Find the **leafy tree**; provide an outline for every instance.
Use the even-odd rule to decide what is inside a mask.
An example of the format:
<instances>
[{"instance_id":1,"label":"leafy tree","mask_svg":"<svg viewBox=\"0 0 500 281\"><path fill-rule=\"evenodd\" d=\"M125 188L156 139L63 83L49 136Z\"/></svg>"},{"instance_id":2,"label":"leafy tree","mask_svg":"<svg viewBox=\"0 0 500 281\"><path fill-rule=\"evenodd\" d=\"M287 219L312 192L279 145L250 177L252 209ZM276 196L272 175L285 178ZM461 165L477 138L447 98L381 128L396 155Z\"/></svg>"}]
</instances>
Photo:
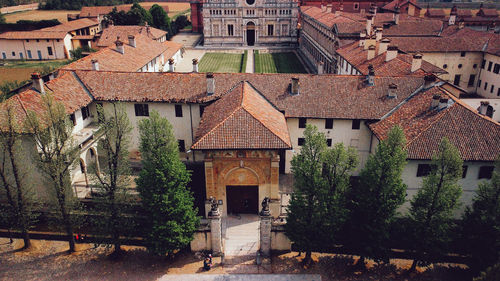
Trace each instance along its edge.
<instances>
[{"instance_id":1,"label":"leafy tree","mask_svg":"<svg viewBox=\"0 0 500 281\"><path fill-rule=\"evenodd\" d=\"M4 15L0 13L0 24L2 24L6 23L6 20Z\"/></svg>"},{"instance_id":2,"label":"leafy tree","mask_svg":"<svg viewBox=\"0 0 500 281\"><path fill-rule=\"evenodd\" d=\"M324 247L326 243L324 234L320 236L316 233L324 233L325 225L328 225L326 202L328 191L328 187L322 176L322 162L326 148L326 139L324 134L320 133L315 126L307 125L304 134L305 141L299 153L293 156L291 163L291 168L294 178L294 192L289 203L287 213L287 221L285 227L285 231L290 240L307 253L303 261L306 264L310 263L312 250Z\"/></svg>"},{"instance_id":3,"label":"leafy tree","mask_svg":"<svg viewBox=\"0 0 500 281\"><path fill-rule=\"evenodd\" d=\"M150 22L153 27L158 28L164 30L169 30L170 26L170 20L167 13L165 11L162 7L156 4L155 4L150 8L149 12L152 18L152 21Z\"/></svg>"},{"instance_id":4,"label":"leafy tree","mask_svg":"<svg viewBox=\"0 0 500 281\"><path fill-rule=\"evenodd\" d=\"M130 140L130 135L132 128L124 107L120 104L111 103L111 111L106 111L98 104L99 126L98 134L102 134L98 143L98 150L102 160L98 168L99 160L96 160L95 164L91 165L91 176L93 183L100 190L102 194L95 199L99 206L98 210L100 214L97 223L99 230L106 236L110 236L114 249L114 255L119 254L121 250L120 233L126 233L126 224L121 218L123 211L122 204L126 203L127 197L127 188L131 183L131 174L128 157L128 151Z\"/></svg>"},{"instance_id":5,"label":"leafy tree","mask_svg":"<svg viewBox=\"0 0 500 281\"><path fill-rule=\"evenodd\" d=\"M130 10L127 14L132 18L137 19L137 24L139 25L143 25L146 23L151 23L153 20L151 14L138 3L136 1L132 6Z\"/></svg>"},{"instance_id":6,"label":"leafy tree","mask_svg":"<svg viewBox=\"0 0 500 281\"><path fill-rule=\"evenodd\" d=\"M476 278L473 279L473 281L491 281L500 280L500 261L495 264L489 267Z\"/></svg>"},{"instance_id":7,"label":"leafy tree","mask_svg":"<svg viewBox=\"0 0 500 281\"><path fill-rule=\"evenodd\" d=\"M406 163L406 153L404 149L406 140L402 129L396 126L392 128L387 137L378 144L376 152L370 156L365 166L360 173L358 186L353 187L350 196L351 200L349 208L351 213L348 225L348 236L345 244L354 252L360 255L359 265L364 265L365 258L371 258L377 261L388 261L388 252L387 243L389 238L390 226L397 212L397 208L404 203L406 192L406 186L403 182L401 176Z\"/></svg>"},{"instance_id":8,"label":"leafy tree","mask_svg":"<svg viewBox=\"0 0 500 281\"><path fill-rule=\"evenodd\" d=\"M185 15L181 15L177 17L174 22L176 27L180 30L181 29L185 28L185 27L190 25L191 23Z\"/></svg>"},{"instance_id":9,"label":"leafy tree","mask_svg":"<svg viewBox=\"0 0 500 281\"><path fill-rule=\"evenodd\" d=\"M63 104L55 101L50 92L41 97L40 107L42 113L37 113L33 111L28 111L25 126L27 130L32 136L39 152L34 157L42 173L52 187L52 195L56 202L56 207L53 207L59 211L61 221L68 236L69 249L70 253L75 251L75 243L73 235L76 221L72 211L78 207L78 202L72 192L71 186L70 169L78 156L79 148L73 140L72 135L73 126L67 115Z\"/></svg>"},{"instance_id":10,"label":"leafy tree","mask_svg":"<svg viewBox=\"0 0 500 281\"><path fill-rule=\"evenodd\" d=\"M97 50L93 48L87 47L89 46L85 46L83 47L79 47L73 50L70 50L70 53L73 61L79 60L85 56L84 53L85 52L89 53L96 52Z\"/></svg>"},{"instance_id":11,"label":"leafy tree","mask_svg":"<svg viewBox=\"0 0 500 281\"><path fill-rule=\"evenodd\" d=\"M461 158L458 150L447 138L443 138L439 145L437 153L433 156L430 174L423 179L422 187L413 198L411 201L410 218L412 222L414 239L412 244L417 258L412 263L411 271L415 269L418 263L423 264L429 264L434 258L446 253L446 247L449 240L451 227L453 223L452 219L454 210L458 209L461 192L461 188L458 182L461 179L463 162Z\"/></svg>"},{"instance_id":12,"label":"leafy tree","mask_svg":"<svg viewBox=\"0 0 500 281\"><path fill-rule=\"evenodd\" d=\"M9 206L4 214L13 227L20 230L24 241L23 249L27 249L31 246L29 230L36 218L32 211L32 206L35 200L32 187L28 181L27 172L22 163L28 159L22 149L21 144L21 129L10 101L6 100L4 110L0 119L2 121L0 133L0 183L4 188Z\"/></svg>"},{"instance_id":13,"label":"leafy tree","mask_svg":"<svg viewBox=\"0 0 500 281\"><path fill-rule=\"evenodd\" d=\"M146 244L149 250L158 255L171 255L173 251L184 247L192 241L194 232L197 228L199 223L192 193L188 190L187 185L190 180L190 175L185 166L180 160L177 141L174 136L172 126L166 118L160 117L158 112L152 110L150 118L139 121L140 139L140 146L143 168L136 183L146 215Z\"/></svg>"},{"instance_id":14,"label":"leafy tree","mask_svg":"<svg viewBox=\"0 0 500 281\"><path fill-rule=\"evenodd\" d=\"M464 244L468 253L472 259L471 267L475 272L480 271L500 260L500 160L498 160L491 180L480 183L478 190L473 200L472 208L467 207L462 219L462 231L465 239Z\"/></svg>"}]
</instances>

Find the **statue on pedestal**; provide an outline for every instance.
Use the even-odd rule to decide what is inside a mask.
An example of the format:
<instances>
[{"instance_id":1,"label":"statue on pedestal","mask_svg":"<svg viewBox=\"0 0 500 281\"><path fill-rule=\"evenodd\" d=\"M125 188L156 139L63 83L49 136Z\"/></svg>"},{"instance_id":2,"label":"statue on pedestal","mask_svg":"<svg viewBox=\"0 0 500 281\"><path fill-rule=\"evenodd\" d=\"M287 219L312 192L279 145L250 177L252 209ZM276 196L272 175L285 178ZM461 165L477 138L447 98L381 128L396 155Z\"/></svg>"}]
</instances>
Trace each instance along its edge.
<instances>
[{"instance_id":1,"label":"statue on pedestal","mask_svg":"<svg viewBox=\"0 0 500 281\"><path fill-rule=\"evenodd\" d=\"M270 216L270 209L269 207L270 199L269 197L265 197L262 202L262 209L260 213L261 216Z\"/></svg>"},{"instance_id":2,"label":"statue on pedestal","mask_svg":"<svg viewBox=\"0 0 500 281\"><path fill-rule=\"evenodd\" d=\"M217 200L213 197L210 197L208 200L209 204L210 202L211 209L209 213L209 216L219 216L220 214Z\"/></svg>"}]
</instances>

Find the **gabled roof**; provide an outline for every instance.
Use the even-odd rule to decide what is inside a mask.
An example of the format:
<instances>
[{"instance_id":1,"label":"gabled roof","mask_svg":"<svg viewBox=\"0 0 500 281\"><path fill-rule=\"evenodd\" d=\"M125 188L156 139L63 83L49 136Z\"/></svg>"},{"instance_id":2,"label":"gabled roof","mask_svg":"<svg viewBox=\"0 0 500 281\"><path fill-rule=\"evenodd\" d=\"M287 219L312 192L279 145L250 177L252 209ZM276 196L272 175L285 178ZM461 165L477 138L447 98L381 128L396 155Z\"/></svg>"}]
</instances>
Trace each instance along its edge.
<instances>
[{"instance_id":1,"label":"gabled roof","mask_svg":"<svg viewBox=\"0 0 500 281\"><path fill-rule=\"evenodd\" d=\"M426 18L427 17L440 18L444 18L446 15L445 11L442 9L430 9L428 7L425 13Z\"/></svg>"},{"instance_id":2,"label":"gabled roof","mask_svg":"<svg viewBox=\"0 0 500 281\"><path fill-rule=\"evenodd\" d=\"M279 111L247 82L240 82L219 100L206 108L200 123L192 149L291 149L291 143L284 115Z\"/></svg>"},{"instance_id":3,"label":"gabled roof","mask_svg":"<svg viewBox=\"0 0 500 281\"><path fill-rule=\"evenodd\" d=\"M416 0L393 0L382 7L382 9L390 11L395 11L396 6L401 7L405 6L406 5L412 5L418 8L420 8L421 7L417 5Z\"/></svg>"},{"instance_id":4,"label":"gabled roof","mask_svg":"<svg viewBox=\"0 0 500 281\"><path fill-rule=\"evenodd\" d=\"M300 6L301 13L310 17L322 24L331 31L336 25L338 32L343 34L350 33L358 33L365 29L365 24L361 22L367 19L362 17L359 14L343 12L339 14L335 14L334 12L324 12L320 8L312 6Z\"/></svg>"},{"instance_id":5,"label":"gabled roof","mask_svg":"<svg viewBox=\"0 0 500 281\"><path fill-rule=\"evenodd\" d=\"M29 39L64 39L68 34L68 32L62 31L42 31L39 30L35 31L15 31L5 32L0 34L0 39L16 40Z\"/></svg>"},{"instance_id":6,"label":"gabled roof","mask_svg":"<svg viewBox=\"0 0 500 281\"><path fill-rule=\"evenodd\" d=\"M392 126L398 125L402 128L407 139L407 149L409 159L416 159L427 160L432 158L433 154L437 151L439 143L443 137L448 138L452 144L457 147L463 160L468 161L495 161L500 153L500 124L487 117L479 115L471 108L440 87L434 87L426 91L416 94L386 118L369 126L378 139L385 139ZM448 108L441 110L429 106L434 95L450 99Z\"/></svg>"},{"instance_id":7,"label":"gabled roof","mask_svg":"<svg viewBox=\"0 0 500 281\"><path fill-rule=\"evenodd\" d=\"M92 26L97 26L99 23L95 21L88 18L80 18L82 19L78 19L60 24L55 26L39 29L42 31L64 31L68 32Z\"/></svg>"},{"instance_id":8,"label":"gabled roof","mask_svg":"<svg viewBox=\"0 0 500 281\"><path fill-rule=\"evenodd\" d=\"M499 15L496 9L487 9L481 8L477 13L476 15L478 16L487 17L498 17Z\"/></svg>"},{"instance_id":9,"label":"gabled roof","mask_svg":"<svg viewBox=\"0 0 500 281\"><path fill-rule=\"evenodd\" d=\"M98 47L105 47L113 45L117 37L123 38L125 41L128 35L134 35L141 34L146 36L154 40L156 40L166 35L168 32L152 27L140 26L110 26L102 31L102 33L97 44Z\"/></svg>"}]
</instances>

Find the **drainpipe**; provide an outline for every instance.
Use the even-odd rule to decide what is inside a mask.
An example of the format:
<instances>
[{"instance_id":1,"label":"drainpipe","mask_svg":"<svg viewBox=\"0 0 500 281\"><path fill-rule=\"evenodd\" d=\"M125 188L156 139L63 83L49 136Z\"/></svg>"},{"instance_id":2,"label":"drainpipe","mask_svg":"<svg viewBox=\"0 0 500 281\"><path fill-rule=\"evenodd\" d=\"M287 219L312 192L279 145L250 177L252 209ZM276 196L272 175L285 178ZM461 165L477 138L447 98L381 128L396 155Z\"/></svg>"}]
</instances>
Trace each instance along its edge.
<instances>
[{"instance_id":1,"label":"drainpipe","mask_svg":"<svg viewBox=\"0 0 500 281\"><path fill-rule=\"evenodd\" d=\"M194 143L193 128L192 111L192 105L190 102L189 106L190 112L190 117L191 133L192 144L191 142L192 145ZM195 162L195 153L196 152L192 151L193 155L193 162Z\"/></svg>"}]
</instances>

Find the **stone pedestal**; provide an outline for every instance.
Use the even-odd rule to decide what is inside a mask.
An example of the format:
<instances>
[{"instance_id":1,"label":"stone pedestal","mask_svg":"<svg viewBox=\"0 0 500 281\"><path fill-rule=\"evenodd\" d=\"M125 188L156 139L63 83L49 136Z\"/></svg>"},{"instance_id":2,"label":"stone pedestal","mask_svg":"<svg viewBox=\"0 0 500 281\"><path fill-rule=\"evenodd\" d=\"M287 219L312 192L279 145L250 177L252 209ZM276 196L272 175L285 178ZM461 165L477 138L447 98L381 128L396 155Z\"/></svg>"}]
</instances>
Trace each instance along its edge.
<instances>
[{"instance_id":1,"label":"stone pedestal","mask_svg":"<svg viewBox=\"0 0 500 281\"><path fill-rule=\"evenodd\" d=\"M260 218L260 251L263 257L268 257L270 256L271 248L271 235L272 221L272 217L269 215L264 215L266 216L261 215Z\"/></svg>"},{"instance_id":2,"label":"stone pedestal","mask_svg":"<svg viewBox=\"0 0 500 281\"><path fill-rule=\"evenodd\" d=\"M223 251L222 246L222 233L221 218L220 214L218 215L209 215L208 219L210 220L211 241L212 253L215 256L219 256L221 255Z\"/></svg>"}]
</instances>

